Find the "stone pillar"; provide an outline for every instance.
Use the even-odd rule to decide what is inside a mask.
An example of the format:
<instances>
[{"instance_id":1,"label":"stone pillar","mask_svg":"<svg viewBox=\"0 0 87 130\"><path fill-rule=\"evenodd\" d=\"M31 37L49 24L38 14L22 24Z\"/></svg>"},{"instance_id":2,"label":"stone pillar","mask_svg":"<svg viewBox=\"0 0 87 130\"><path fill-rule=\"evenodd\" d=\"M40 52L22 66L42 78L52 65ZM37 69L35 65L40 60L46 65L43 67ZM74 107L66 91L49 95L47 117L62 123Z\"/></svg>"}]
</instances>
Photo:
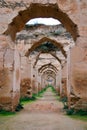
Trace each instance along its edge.
<instances>
[{"instance_id":1,"label":"stone pillar","mask_svg":"<svg viewBox=\"0 0 87 130\"><path fill-rule=\"evenodd\" d=\"M41 77L41 88L43 89L45 86L45 82L44 79L45 81L45 76L43 74Z\"/></svg>"},{"instance_id":2,"label":"stone pillar","mask_svg":"<svg viewBox=\"0 0 87 130\"><path fill-rule=\"evenodd\" d=\"M67 89L66 91L67 87L67 63L65 63L62 67L62 78L61 83L62 81L62 88L61 97L67 97L67 91L66 93Z\"/></svg>"},{"instance_id":3,"label":"stone pillar","mask_svg":"<svg viewBox=\"0 0 87 130\"><path fill-rule=\"evenodd\" d=\"M41 90L41 75L42 74L38 73L38 88L40 92Z\"/></svg>"},{"instance_id":4,"label":"stone pillar","mask_svg":"<svg viewBox=\"0 0 87 130\"><path fill-rule=\"evenodd\" d=\"M16 44L15 46L14 53L14 65L13 78L13 88L11 89L13 89L11 94L12 96L12 111L14 111L19 102L20 96L20 81L21 77L20 72L20 56L16 48Z\"/></svg>"},{"instance_id":5,"label":"stone pillar","mask_svg":"<svg viewBox=\"0 0 87 130\"><path fill-rule=\"evenodd\" d=\"M56 90L58 93L59 95L60 91L60 72L59 70L56 74Z\"/></svg>"},{"instance_id":6,"label":"stone pillar","mask_svg":"<svg viewBox=\"0 0 87 130\"><path fill-rule=\"evenodd\" d=\"M30 85L31 89L29 90L30 92L30 96L32 96L33 90L32 81L33 83L32 79L33 81L33 67L32 62L29 58L28 61L28 76L30 80Z\"/></svg>"},{"instance_id":7,"label":"stone pillar","mask_svg":"<svg viewBox=\"0 0 87 130\"><path fill-rule=\"evenodd\" d=\"M21 97L27 97L25 96L29 97L30 95L30 98L32 94L31 83L31 65L30 67L31 63L30 65L29 60L27 57L23 56L21 56Z\"/></svg>"},{"instance_id":8,"label":"stone pillar","mask_svg":"<svg viewBox=\"0 0 87 130\"><path fill-rule=\"evenodd\" d=\"M0 64L0 72L1 70L0 75L1 73L0 82L0 108L3 109L11 111L15 111L15 109L19 102L20 94L20 57L18 52L16 48L16 45L14 49L11 49L8 45L5 49L3 47L1 52L0 50L0 56L2 56L1 60L3 61L0 61L3 64Z\"/></svg>"},{"instance_id":9,"label":"stone pillar","mask_svg":"<svg viewBox=\"0 0 87 130\"><path fill-rule=\"evenodd\" d=\"M31 72L29 60L27 57L23 56L21 56L21 79L27 78L31 78Z\"/></svg>"},{"instance_id":10,"label":"stone pillar","mask_svg":"<svg viewBox=\"0 0 87 130\"><path fill-rule=\"evenodd\" d=\"M71 64L72 62L71 67L71 85L73 92L72 102L71 102L74 108L77 109L87 109L87 105L85 105L87 102L87 52L86 45L86 41L84 41L84 38L79 38L77 41L77 47L76 45L73 49L72 47L71 54Z\"/></svg>"},{"instance_id":11,"label":"stone pillar","mask_svg":"<svg viewBox=\"0 0 87 130\"><path fill-rule=\"evenodd\" d=\"M67 93L68 103L69 109L70 107L70 99L71 87L71 82L70 84L71 78L70 80L71 75L70 72L71 74L70 63L70 48L67 53Z\"/></svg>"},{"instance_id":12,"label":"stone pillar","mask_svg":"<svg viewBox=\"0 0 87 130\"><path fill-rule=\"evenodd\" d=\"M37 68L32 68L34 69L35 79L35 88L37 94L38 92L38 72Z\"/></svg>"},{"instance_id":13,"label":"stone pillar","mask_svg":"<svg viewBox=\"0 0 87 130\"><path fill-rule=\"evenodd\" d=\"M62 68L60 68L60 97L62 94Z\"/></svg>"}]
</instances>

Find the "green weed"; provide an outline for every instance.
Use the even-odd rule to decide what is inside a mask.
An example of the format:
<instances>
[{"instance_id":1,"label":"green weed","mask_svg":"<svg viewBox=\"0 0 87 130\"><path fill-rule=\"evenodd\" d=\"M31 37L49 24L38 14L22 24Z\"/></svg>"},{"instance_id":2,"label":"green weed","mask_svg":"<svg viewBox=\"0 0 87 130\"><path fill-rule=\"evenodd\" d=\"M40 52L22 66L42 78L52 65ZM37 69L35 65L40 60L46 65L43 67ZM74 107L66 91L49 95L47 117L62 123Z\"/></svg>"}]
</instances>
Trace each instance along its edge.
<instances>
[{"instance_id":1,"label":"green weed","mask_svg":"<svg viewBox=\"0 0 87 130\"><path fill-rule=\"evenodd\" d=\"M74 119L85 121L87 121L87 115L82 116L80 115L70 115L68 116Z\"/></svg>"},{"instance_id":2,"label":"green weed","mask_svg":"<svg viewBox=\"0 0 87 130\"><path fill-rule=\"evenodd\" d=\"M9 116L17 114L14 112L4 110L0 110L0 115L5 116Z\"/></svg>"}]
</instances>

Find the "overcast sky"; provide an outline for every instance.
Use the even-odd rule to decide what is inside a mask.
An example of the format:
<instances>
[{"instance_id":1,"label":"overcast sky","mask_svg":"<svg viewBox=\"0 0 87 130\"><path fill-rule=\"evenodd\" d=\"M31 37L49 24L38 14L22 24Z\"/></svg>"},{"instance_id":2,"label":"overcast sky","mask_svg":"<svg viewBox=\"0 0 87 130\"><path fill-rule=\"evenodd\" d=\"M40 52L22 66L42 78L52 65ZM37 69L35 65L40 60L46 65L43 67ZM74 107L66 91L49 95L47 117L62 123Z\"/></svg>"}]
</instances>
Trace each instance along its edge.
<instances>
[{"instance_id":1,"label":"overcast sky","mask_svg":"<svg viewBox=\"0 0 87 130\"><path fill-rule=\"evenodd\" d=\"M57 20L52 18L34 18L36 19L32 19L28 22L25 24L31 24L29 25L34 24L39 24L52 25L57 25L61 23Z\"/></svg>"}]
</instances>

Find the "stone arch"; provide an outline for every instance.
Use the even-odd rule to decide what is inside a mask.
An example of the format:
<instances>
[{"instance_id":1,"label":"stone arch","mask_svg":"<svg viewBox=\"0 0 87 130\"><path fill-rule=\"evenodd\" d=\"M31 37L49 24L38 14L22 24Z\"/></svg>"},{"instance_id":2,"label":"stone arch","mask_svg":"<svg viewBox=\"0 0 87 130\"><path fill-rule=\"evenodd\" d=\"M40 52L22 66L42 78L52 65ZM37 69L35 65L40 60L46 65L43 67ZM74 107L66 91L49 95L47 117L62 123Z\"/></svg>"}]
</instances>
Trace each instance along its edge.
<instances>
[{"instance_id":1,"label":"stone arch","mask_svg":"<svg viewBox=\"0 0 87 130\"><path fill-rule=\"evenodd\" d=\"M58 73L53 69L49 68L45 68L42 72L42 74L46 71L51 71L56 74L55 75Z\"/></svg>"},{"instance_id":2,"label":"stone arch","mask_svg":"<svg viewBox=\"0 0 87 130\"><path fill-rule=\"evenodd\" d=\"M59 48L64 56L67 57L66 52L63 48L63 44L62 46L61 43L58 42L54 39L52 39L48 37L44 37L42 38L37 42L34 43L30 49L27 49L29 50L25 53L25 57L26 55L28 57L32 51L35 51L33 50L44 42L47 42L48 41L52 43Z\"/></svg>"},{"instance_id":3,"label":"stone arch","mask_svg":"<svg viewBox=\"0 0 87 130\"><path fill-rule=\"evenodd\" d=\"M51 68L56 71L55 72L59 71L58 70L55 66L50 63L51 64L46 64L42 66L38 69L39 73L42 73L43 70L47 68Z\"/></svg>"},{"instance_id":4,"label":"stone arch","mask_svg":"<svg viewBox=\"0 0 87 130\"><path fill-rule=\"evenodd\" d=\"M48 71L50 70L46 71L43 73L43 77L45 77L44 81L45 80L48 79L50 76L54 81L55 84L56 82L56 75L52 70Z\"/></svg>"},{"instance_id":5,"label":"stone arch","mask_svg":"<svg viewBox=\"0 0 87 130\"><path fill-rule=\"evenodd\" d=\"M46 70L42 73L44 74L48 74L46 75L54 77L54 74L56 76L55 72L52 70L47 70L46 72Z\"/></svg>"},{"instance_id":6,"label":"stone arch","mask_svg":"<svg viewBox=\"0 0 87 130\"><path fill-rule=\"evenodd\" d=\"M48 54L52 55L52 57L54 57L61 65L61 59L54 54L50 52ZM33 67L34 69L38 61L40 55L43 54L43 52L41 52L37 55L36 60L34 63ZM45 54L46 53L44 53L44 54Z\"/></svg>"},{"instance_id":7,"label":"stone arch","mask_svg":"<svg viewBox=\"0 0 87 130\"><path fill-rule=\"evenodd\" d=\"M16 37L16 33L22 30L26 22L27 22L31 19L33 18L44 17L42 18L47 17L52 17L59 20L65 27L67 30L68 31L69 31L75 41L78 35L78 31L77 26L69 17L66 13L65 13L59 8L57 3L49 3L45 4L37 3L31 3L29 7L27 9L20 11L19 11L17 16L13 18L12 22L9 24L7 29L4 33L4 34L9 35L10 35L12 40L14 41Z\"/></svg>"}]
</instances>

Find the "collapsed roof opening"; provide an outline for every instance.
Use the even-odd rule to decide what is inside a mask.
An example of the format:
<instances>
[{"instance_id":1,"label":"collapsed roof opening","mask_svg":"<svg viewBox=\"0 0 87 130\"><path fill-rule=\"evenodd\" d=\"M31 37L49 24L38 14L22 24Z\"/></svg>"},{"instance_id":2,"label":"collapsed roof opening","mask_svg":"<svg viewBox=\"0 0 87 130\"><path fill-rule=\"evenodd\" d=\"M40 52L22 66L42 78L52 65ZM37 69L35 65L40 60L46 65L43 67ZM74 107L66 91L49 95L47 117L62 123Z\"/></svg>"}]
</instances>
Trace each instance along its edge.
<instances>
[{"instance_id":1,"label":"collapsed roof opening","mask_svg":"<svg viewBox=\"0 0 87 130\"><path fill-rule=\"evenodd\" d=\"M62 23L57 20L58 19L51 18L36 18L29 20L25 25L26 27L31 26L45 25L49 26L50 25L54 26L57 25L61 24Z\"/></svg>"}]
</instances>

